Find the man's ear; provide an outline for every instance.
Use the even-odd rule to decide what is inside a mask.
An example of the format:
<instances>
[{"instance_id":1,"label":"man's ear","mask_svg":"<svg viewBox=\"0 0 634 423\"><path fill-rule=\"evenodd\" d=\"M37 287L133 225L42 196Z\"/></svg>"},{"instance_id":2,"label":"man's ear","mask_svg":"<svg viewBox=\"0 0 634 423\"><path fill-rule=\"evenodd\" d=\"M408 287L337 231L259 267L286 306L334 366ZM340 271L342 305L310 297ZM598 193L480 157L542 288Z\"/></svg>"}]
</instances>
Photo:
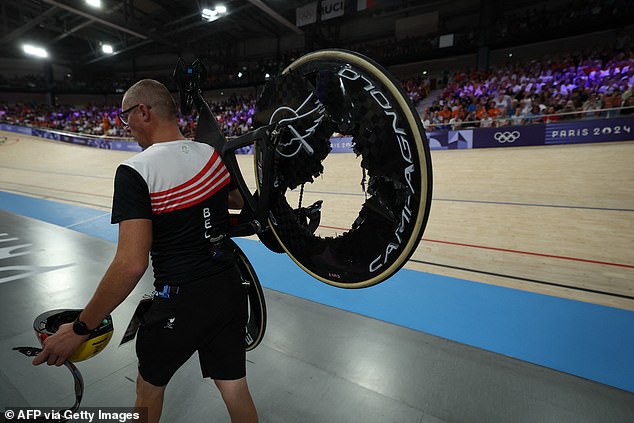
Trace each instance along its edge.
<instances>
[{"instance_id":1,"label":"man's ear","mask_svg":"<svg viewBox=\"0 0 634 423\"><path fill-rule=\"evenodd\" d=\"M144 122L148 122L150 119L150 107L149 107L144 104L140 104L139 107L140 111L142 112L143 120Z\"/></svg>"}]
</instances>

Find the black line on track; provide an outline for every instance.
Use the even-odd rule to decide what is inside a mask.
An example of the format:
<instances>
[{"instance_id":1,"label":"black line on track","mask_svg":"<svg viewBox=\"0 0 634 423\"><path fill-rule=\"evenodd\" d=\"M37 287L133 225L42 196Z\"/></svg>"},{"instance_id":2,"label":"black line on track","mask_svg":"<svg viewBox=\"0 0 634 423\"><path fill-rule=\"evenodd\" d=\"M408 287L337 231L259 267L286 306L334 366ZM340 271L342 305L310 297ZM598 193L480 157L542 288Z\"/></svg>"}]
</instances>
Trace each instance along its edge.
<instances>
[{"instance_id":1,"label":"black line on track","mask_svg":"<svg viewBox=\"0 0 634 423\"><path fill-rule=\"evenodd\" d=\"M529 203L508 202L496 201L473 200L433 198L433 201L458 202L467 203L502 205L534 207L558 208L588 210L605 211L634 212L634 209L607 208L603 207L576 206L568 205L547 204Z\"/></svg>"},{"instance_id":2,"label":"black line on track","mask_svg":"<svg viewBox=\"0 0 634 423\"><path fill-rule=\"evenodd\" d=\"M60 171L55 171L43 169L28 168L20 167L7 166L3 165L0 168L14 170L25 171L43 174L60 175L64 176L81 177L96 179L113 179L115 175L109 176L103 176L86 174L82 174L72 173Z\"/></svg>"},{"instance_id":3,"label":"black line on track","mask_svg":"<svg viewBox=\"0 0 634 423\"><path fill-rule=\"evenodd\" d=\"M449 202L466 203L515 206L526 207L560 208L565 209L572 209L598 211L633 212L634 212L634 209L620 208L598 207L552 204L528 203L501 201L475 200L463 199L440 198L433 197L431 201ZM338 192L327 191L311 190L305 189L304 194L343 196L368 196L364 193ZM296 192L292 190L289 192Z\"/></svg>"},{"instance_id":4,"label":"black line on track","mask_svg":"<svg viewBox=\"0 0 634 423\"><path fill-rule=\"evenodd\" d=\"M40 186L36 185L27 184L16 182L0 181L2 183L19 186L35 188L43 190L51 190L66 193L82 195L90 197L100 197L110 199L113 197L110 195L98 194L85 192L75 191L68 190L63 188L45 187Z\"/></svg>"},{"instance_id":5,"label":"black line on track","mask_svg":"<svg viewBox=\"0 0 634 423\"><path fill-rule=\"evenodd\" d=\"M634 300L634 296L631 296L602 291L589 289L551 282L514 276L484 271L449 265L430 262L413 259L410 259L410 261L418 263L464 271L492 276L500 277L528 282L564 288L591 293L604 295L626 299L630 300Z\"/></svg>"}]
</instances>

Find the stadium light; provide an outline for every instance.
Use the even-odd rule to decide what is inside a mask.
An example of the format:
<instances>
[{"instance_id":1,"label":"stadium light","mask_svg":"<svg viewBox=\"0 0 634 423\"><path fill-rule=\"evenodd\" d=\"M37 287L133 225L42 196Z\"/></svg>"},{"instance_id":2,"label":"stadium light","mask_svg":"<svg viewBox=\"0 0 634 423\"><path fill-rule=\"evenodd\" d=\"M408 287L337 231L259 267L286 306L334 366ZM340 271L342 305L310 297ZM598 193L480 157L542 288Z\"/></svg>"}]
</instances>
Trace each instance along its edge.
<instances>
[{"instance_id":1,"label":"stadium light","mask_svg":"<svg viewBox=\"0 0 634 423\"><path fill-rule=\"evenodd\" d=\"M97 8L101 8L101 1L99 0L85 0L86 4L87 4L90 6Z\"/></svg>"},{"instance_id":2,"label":"stadium light","mask_svg":"<svg viewBox=\"0 0 634 423\"><path fill-rule=\"evenodd\" d=\"M216 20L220 18L220 15L224 14L227 12L227 8L223 5L217 5L214 10L207 8L202 9L201 13L202 19L208 22L211 22Z\"/></svg>"},{"instance_id":3,"label":"stadium light","mask_svg":"<svg viewBox=\"0 0 634 423\"><path fill-rule=\"evenodd\" d=\"M218 19L218 13L217 11L205 8L201 11L202 19L211 22Z\"/></svg>"},{"instance_id":4,"label":"stadium light","mask_svg":"<svg viewBox=\"0 0 634 423\"><path fill-rule=\"evenodd\" d=\"M22 47L24 52L29 55L30 55L41 58L47 58L48 56L48 52L43 48L35 46L28 44L24 44Z\"/></svg>"},{"instance_id":5,"label":"stadium light","mask_svg":"<svg viewBox=\"0 0 634 423\"><path fill-rule=\"evenodd\" d=\"M102 47L102 49L103 53L110 54L114 53L113 52L113 48L111 45L107 44L103 44Z\"/></svg>"}]
</instances>

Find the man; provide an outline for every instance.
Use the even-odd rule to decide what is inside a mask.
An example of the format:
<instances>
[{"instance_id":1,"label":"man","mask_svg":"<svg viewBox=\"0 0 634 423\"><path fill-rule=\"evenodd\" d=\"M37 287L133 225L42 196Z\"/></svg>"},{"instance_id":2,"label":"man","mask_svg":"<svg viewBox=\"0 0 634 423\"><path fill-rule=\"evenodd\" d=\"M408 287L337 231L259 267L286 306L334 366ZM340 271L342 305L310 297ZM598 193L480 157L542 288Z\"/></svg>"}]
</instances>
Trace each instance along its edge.
<instances>
[{"instance_id":1,"label":"man","mask_svg":"<svg viewBox=\"0 0 634 423\"><path fill-rule=\"evenodd\" d=\"M87 336L82 334L93 328L128 296L146 270L151 255L155 281L155 296L138 333L136 349L139 362L136 407L148 407L149 422L159 422L165 388L171 377L194 352L198 351L203 376L214 379L233 422L257 422L257 413L247 386L245 363L245 327L247 316L246 291L241 285L232 250L225 246L222 234L228 219L228 208L242 208L243 201L237 189L230 191L230 177L217 152L208 145L184 139L178 127L176 104L165 86L155 80L140 80L124 94L120 117L144 151L123 162L116 171L112 216L112 223L119 223L119 236L116 254L95 292L75 323L61 326L56 334L45 340L42 352L34 359L33 364L61 365Z\"/></svg>"}]
</instances>

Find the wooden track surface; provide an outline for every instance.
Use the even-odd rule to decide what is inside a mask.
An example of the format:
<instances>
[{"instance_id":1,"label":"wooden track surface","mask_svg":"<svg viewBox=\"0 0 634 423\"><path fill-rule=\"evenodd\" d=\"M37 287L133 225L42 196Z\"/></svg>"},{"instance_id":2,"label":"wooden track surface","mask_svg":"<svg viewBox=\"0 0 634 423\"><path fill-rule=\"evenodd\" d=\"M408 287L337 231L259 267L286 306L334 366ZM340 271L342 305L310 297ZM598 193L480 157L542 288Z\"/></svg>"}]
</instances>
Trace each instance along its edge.
<instances>
[{"instance_id":1,"label":"wooden track surface","mask_svg":"<svg viewBox=\"0 0 634 423\"><path fill-rule=\"evenodd\" d=\"M634 151L634 142L537 147L439 151L432 151L434 187L431 215L422 241L406 268L626 309L634 310ZM0 190L106 210L110 209L113 185L112 180L117 164L132 153L77 146L4 132L0 133ZM353 154L332 154L326 159L324 176L304 189L303 206L320 199L324 202L320 234L331 235L349 229L365 197L360 184L362 177L358 159ZM239 163L250 187L254 189L252 156L239 156ZM298 190L289 196L292 206L299 196Z\"/></svg>"}]
</instances>

